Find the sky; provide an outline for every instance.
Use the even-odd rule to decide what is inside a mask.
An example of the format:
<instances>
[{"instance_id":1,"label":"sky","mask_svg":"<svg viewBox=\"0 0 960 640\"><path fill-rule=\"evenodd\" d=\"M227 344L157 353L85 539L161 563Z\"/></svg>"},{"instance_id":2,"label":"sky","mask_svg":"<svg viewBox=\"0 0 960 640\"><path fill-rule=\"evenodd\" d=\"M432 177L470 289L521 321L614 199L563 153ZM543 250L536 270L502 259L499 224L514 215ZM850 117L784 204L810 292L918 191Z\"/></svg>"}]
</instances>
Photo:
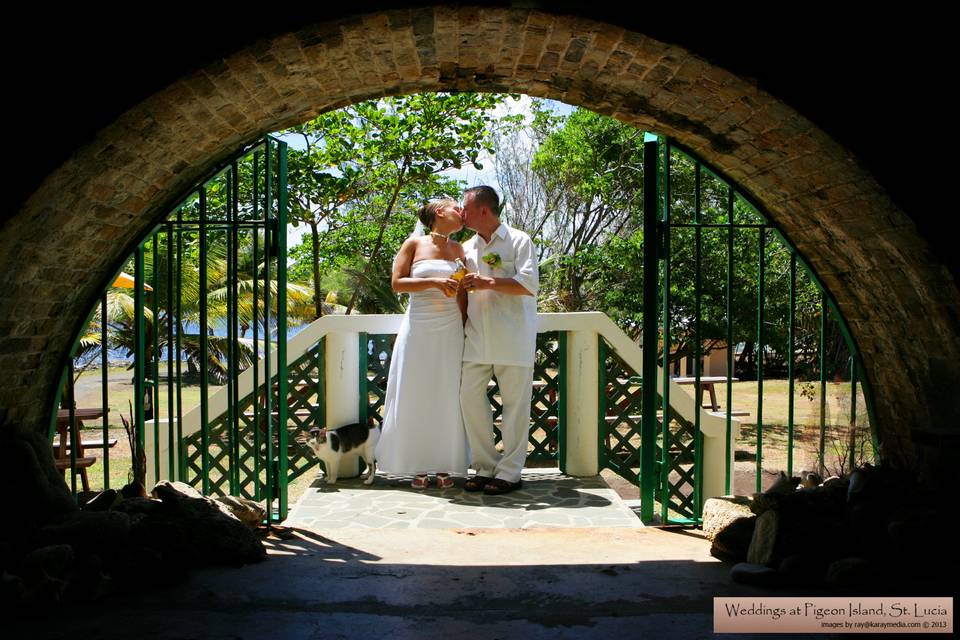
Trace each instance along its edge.
<instances>
[{"instance_id":1,"label":"sky","mask_svg":"<svg viewBox=\"0 0 960 640\"><path fill-rule=\"evenodd\" d=\"M502 194L500 187L497 181L492 158L490 154L483 151L478 160L483 167L482 171L475 169L471 164L459 169L448 170L442 174L448 177L465 181L468 187L486 184L495 188ZM494 116L498 118L507 115L522 114L529 117L531 113L531 98L526 95L522 95L519 101L509 99L495 109ZM558 115L568 115L576 108L561 102L550 100L545 100L545 105Z\"/></svg>"},{"instance_id":2,"label":"sky","mask_svg":"<svg viewBox=\"0 0 960 640\"><path fill-rule=\"evenodd\" d=\"M478 159L483 168L478 170L472 165L465 165L459 169L451 169L440 174L450 178L465 181L467 187L482 185L490 185L502 193L496 177L493 160L490 154L482 152ZM502 104L497 106L493 113L494 117L498 118L507 115L522 114L528 117L531 113L531 98L526 95L522 95L519 100L508 99ZM302 225L295 227L288 225L288 247L292 248L300 243L303 236L310 231L308 226ZM545 105L558 115L569 115L576 107L561 102L550 100L545 100ZM303 149L305 144L301 136L295 135L280 136L293 148Z\"/></svg>"}]
</instances>

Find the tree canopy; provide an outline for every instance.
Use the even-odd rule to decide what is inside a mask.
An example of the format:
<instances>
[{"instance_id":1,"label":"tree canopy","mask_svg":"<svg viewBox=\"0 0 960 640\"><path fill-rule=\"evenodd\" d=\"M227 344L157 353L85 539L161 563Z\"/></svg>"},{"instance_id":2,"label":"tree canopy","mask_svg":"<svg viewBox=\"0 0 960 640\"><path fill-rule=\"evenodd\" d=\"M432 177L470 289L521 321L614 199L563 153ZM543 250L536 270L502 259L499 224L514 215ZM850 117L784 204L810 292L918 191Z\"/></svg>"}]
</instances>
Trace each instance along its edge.
<instances>
[{"instance_id":1,"label":"tree canopy","mask_svg":"<svg viewBox=\"0 0 960 640\"><path fill-rule=\"evenodd\" d=\"M283 133L301 138L304 148L290 148L289 160L291 222L310 226L310 237L292 252L300 260L310 257L310 270L317 316L321 314L320 301L323 297L323 276L339 278L340 284L349 283L348 313L359 303L361 310L373 304L390 302L379 284L389 272L389 261L413 225L410 215L427 199L444 195L457 196L462 186L441 175L444 171L470 164L482 169L478 159L482 152L492 153L493 110L508 97L496 94L457 93L445 94L422 94L364 102L331 112ZM297 275L303 275L302 263Z\"/></svg>"},{"instance_id":2,"label":"tree canopy","mask_svg":"<svg viewBox=\"0 0 960 640\"><path fill-rule=\"evenodd\" d=\"M530 120L502 128L497 137L497 177L511 206L511 223L532 232L541 254L541 309L552 311L603 311L637 340L643 317L643 197L644 193L643 132L613 119L578 108L565 118L556 116L539 101L534 101ZM671 360L692 356L696 352L698 275L700 279L699 334L704 355L727 344L727 262L732 257L731 292L733 345L740 345L738 367L744 375L752 375L756 357L760 244L762 217L744 198L730 192L729 186L675 149L669 159L669 218L674 225L669 232L670 273L669 304ZM790 251L774 231L764 232L764 341L768 348L764 358L769 372L785 369L788 352ZM798 268L795 342L801 371L814 369L819 339L820 292L807 273ZM845 346L836 324L830 322L827 348L836 369L846 365ZM744 226L733 231L732 249L728 243L729 229L706 226L697 231L690 225L697 220L697 183L699 179L699 221L707 225L728 222L728 200L733 197L733 221ZM652 313L663 314L662 297ZM663 286L663 261L656 266Z\"/></svg>"},{"instance_id":3,"label":"tree canopy","mask_svg":"<svg viewBox=\"0 0 960 640\"><path fill-rule=\"evenodd\" d=\"M643 310L643 272L654 267L663 282L663 264L643 264L644 131L580 108L561 116L545 102L534 98L525 114L503 115L506 94L438 93L378 99L335 110L277 135L288 141L289 217L292 224L309 228L301 243L289 249L289 314L295 321L307 321L335 308L348 313L402 312L402 299L389 288L392 258L415 224L415 212L428 198L458 197L465 185L449 176L450 170L471 165L481 170L481 158L491 157L505 203L504 221L531 234L538 249L541 271L540 309L544 311L603 311L637 340L645 311L662 315L662 297L655 309ZM786 362L791 255L773 230L761 231L763 217L728 185L676 149L669 158L669 200L659 194L672 222L667 247L670 257L669 317L671 359L694 355L698 330L702 352L727 346L727 264L730 257L733 345L739 345L739 369L748 374L756 359L761 236L764 262L764 338L768 368L783 368ZM819 343L821 295L809 276L800 268L796 287L797 351L801 368L813 369ZM208 245L208 285L205 294L214 320L223 314L227 278L222 232L211 228ZM185 312L179 321L196 324L200 293L196 270L199 248L195 235L184 234ZM253 321L252 305L247 299L254 275L264 272L243 250L238 268L241 336ZM239 163L240 219L267 205L262 197L254 204L252 159ZM229 184L218 177L206 185L207 217L226 217ZM110 316L119 340L125 340L132 315L121 291L114 293ZM836 370L846 364L846 346L835 323L829 323L828 356ZM196 200L182 207L186 219L199 215ZM725 228L731 202L736 231ZM691 225L697 220L708 225L697 230Z\"/></svg>"}]
</instances>

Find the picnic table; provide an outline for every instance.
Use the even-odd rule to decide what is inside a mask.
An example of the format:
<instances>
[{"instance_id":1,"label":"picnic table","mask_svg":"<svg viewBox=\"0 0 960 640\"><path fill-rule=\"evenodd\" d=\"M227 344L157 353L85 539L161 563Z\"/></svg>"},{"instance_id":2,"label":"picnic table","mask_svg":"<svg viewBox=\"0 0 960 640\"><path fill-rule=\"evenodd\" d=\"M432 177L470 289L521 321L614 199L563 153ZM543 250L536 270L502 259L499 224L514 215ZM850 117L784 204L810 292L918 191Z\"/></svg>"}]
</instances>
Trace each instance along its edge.
<instances>
[{"instance_id":1,"label":"picnic table","mask_svg":"<svg viewBox=\"0 0 960 640\"><path fill-rule=\"evenodd\" d=\"M117 444L117 440L113 437L105 442L101 439L91 440L83 440L79 435L84 420L93 420L101 418L104 414L103 408L77 408L73 413L76 423L76 438L71 437L70 410L66 409L58 410L56 426L57 432L56 441L52 444L56 468L65 474L66 470L71 468L71 449L73 442L77 442L74 473L80 473L83 491L89 491L89 481L87 473L87 468L93 465L97 460L96 456L86 455L85 448L98 448L103 450L105 446L111 448Z\"/></svg>"},{"instance_id":2,"label":"picnic table","mask_svg":"<svg viewBox=\"0 0 960 640\"><path fill-rule=\"evenodd\" d=\"M739 379L734 377L729 378L725 376L700 376L700 390L709 394L709 404L702 404L702 408L710 410L712 412L720 412L720 406L717 399L714 385L718 383L724 383L737 381ZM675 377L671 379L678 385L696 385L697 377L687 376L689 377ZM740 411L730 411L731 415L738 416L749 415L748 412Z\"/></svg>"}]
</instances>

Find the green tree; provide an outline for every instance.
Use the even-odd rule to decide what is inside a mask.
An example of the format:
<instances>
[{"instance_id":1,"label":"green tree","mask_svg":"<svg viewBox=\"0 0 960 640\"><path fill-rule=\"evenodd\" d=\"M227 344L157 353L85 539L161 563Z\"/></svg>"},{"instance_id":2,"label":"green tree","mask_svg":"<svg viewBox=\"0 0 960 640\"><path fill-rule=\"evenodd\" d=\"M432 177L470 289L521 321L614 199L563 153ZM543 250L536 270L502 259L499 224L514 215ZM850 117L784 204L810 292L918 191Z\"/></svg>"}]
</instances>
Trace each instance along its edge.
<instances>
[{"instance_id":1,"label":"green tree","mask_svg":"<svg viewBox=\"0 0 960 640\"><path fill-rule=\"evenodd\" d=\"M497 138L497 174L518 223L532 233L541 251L541 309L554 311L602 310L635 339L639 337L643 314L643 132L615 120L580 109L559 118L535 100L531 120L502 127ZM699 231L700 261L696 259L697 230L680 226L670 232L670 321L672 360L694 355L697 347L697 278L701 280L699 334L704 354L726 345L727 307L726 297L728 229L704 227ZM732 307L733 344L744 343L737 368L751 375L756 364L760 230L751 228L734 231ZM790 253L773 231L766 231L764 255L764 320L765 365L769 374L785 371L788 353ZM696 221L696 181L700 184L700 220L706 223L727 223L728 186L702 169L698 177L696 163L675 151L670 158L670 221L683 224ZM812 373L819 342L820 293L801 268L797 279L796 350L801 372ZM763 218L741 197L734 201L734 221L757 225ZM838 335L829 324L827 353L835 354L835 368L844 365ZM652 313L663 312L660 303Z\"/></svg>"},{"instance_id":2,"label":"green tree","mask_svg":"<svg viewBox=\"0 0 960 640\"><path fill-rule=\"evenodd\" d=\"M227 319L227 266L226 245L223 239L210 243L207 253L207 284L205 293L207 304L206 340L208 349L207 363L201 362L200 313L199 243L195 233L184 233L184 263L180 274L182 314L173 321L178 322L181 335L181 354L187 362L188 374L198 372L203 365L214 380L223 381L228 371L228 339L215 333L215 328L225 326ZM262 288L266 264L262 259L254 265L252 247L253 235L246 231L239 236L237 276L235 280L238 293L238 316L240 335L237 354L239 370L245 369L253 363L254 341L246 336L256 321L260 326L261 346L268 332L262 321L264 309L262 295L258 296L255 309L253 297L253 283L256 276ZM152 242L159 242L159 253L157 288L145 293L144 324L147 367L152 366L154 319L158 324L158 347L162 356L168 349L167 323L172 310L167 308L176 293L169 295L165 276L170 258L165 235L161 234L145 245L144 280L152 284L154 271ZM135 323L136 315L133 291L127 289L111 287L107 292L107 311L108 337L111 348L124 349L129 357L135 352ZM287 285L287 320L294 326L312 318L310 289L291 280ZM75 361L82 363L95 359L101 347L101 309L99 304L80 342ZM271 259L271 315L276 318L277 310L276 259ZM132 273L132 261L125 268Z\"/></svg>"},{"instance_id":3,"label":"green tree","mask_svg":"<svg viewBox=\"0 0 960 640\"><path fill-rule=\"evenodd\" d=\"M354 236L360 236L358 225L375 225L372 245L355 238L367 250L363 255L365 261L355 280L356 285L373 281L392 217L398 210L427 194L435 194L442 183L437 174L470 163L479 168L478 157L482 151L492 151L490 132L494 108L505 100L505 96L494 94L456 93L452 94L422 94L364 102L328 114L283 133L299 135L306 141L304 150L290 150L291 220L307 224L310 228L311 266L316 314L320 315L322 246L321 232L349 226ZM345 312L350 313L356 304L362 285L353 289Z\"/></svg>"},{"instance_id":4,"label":"green tree","mask_svg":"<svg viewBox=\"0 0 960 640\"><path fill-rule=\"evenodd\" d=\"M381 313L402 312L401 298L393 293L389 283L393 257L415 226L415 212L425 200L459 193L463 184L437 174L428 181L414 185L400 194L394 207L396 211L385 228L381 248L371 260L380 231L380 226L372 222L380 216L387 205L386 194L375 193L341 208L339 213L329 219L317 246L309 236L290 251L294 262L288 274L299 280L311 280L314 251L316 252L321 294L333 292L342 300L347 300L357 291L355 308L362 313ZM343 292L351 292L350 296L343 296Z\"/></svg>"}]
</instances>

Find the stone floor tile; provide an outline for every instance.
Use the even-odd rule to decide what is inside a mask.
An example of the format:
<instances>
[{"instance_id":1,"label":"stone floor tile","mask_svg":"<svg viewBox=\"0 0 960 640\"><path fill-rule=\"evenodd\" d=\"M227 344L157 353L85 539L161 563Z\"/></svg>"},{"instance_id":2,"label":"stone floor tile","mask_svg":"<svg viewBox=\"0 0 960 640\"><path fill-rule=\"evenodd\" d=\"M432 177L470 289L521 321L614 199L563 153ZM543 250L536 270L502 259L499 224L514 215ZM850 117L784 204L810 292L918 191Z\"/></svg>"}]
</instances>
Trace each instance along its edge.
<instances>
[{"instance_id":1,"label":"stone floor tile","mask_svg":"<svg viewBox=\"0 0 960 640\"><path fill-rule=\"evenodd\" d=\"M531 469L524 472L522 489L503 496L489 496L479 492L465 492L460 482L456 487L442 491L432 487L422 492L408 487L409 477L379 477L374 485L367 487L358 479L345 479L332 486L319 483L307 491L291 511L286 524L290 526L336 528L341 527L412 528L510 528L611 526L616 527L642 527L638 517L600 477L578 478L562 475L558 470Z\"/></svg>"}]
</instances>

